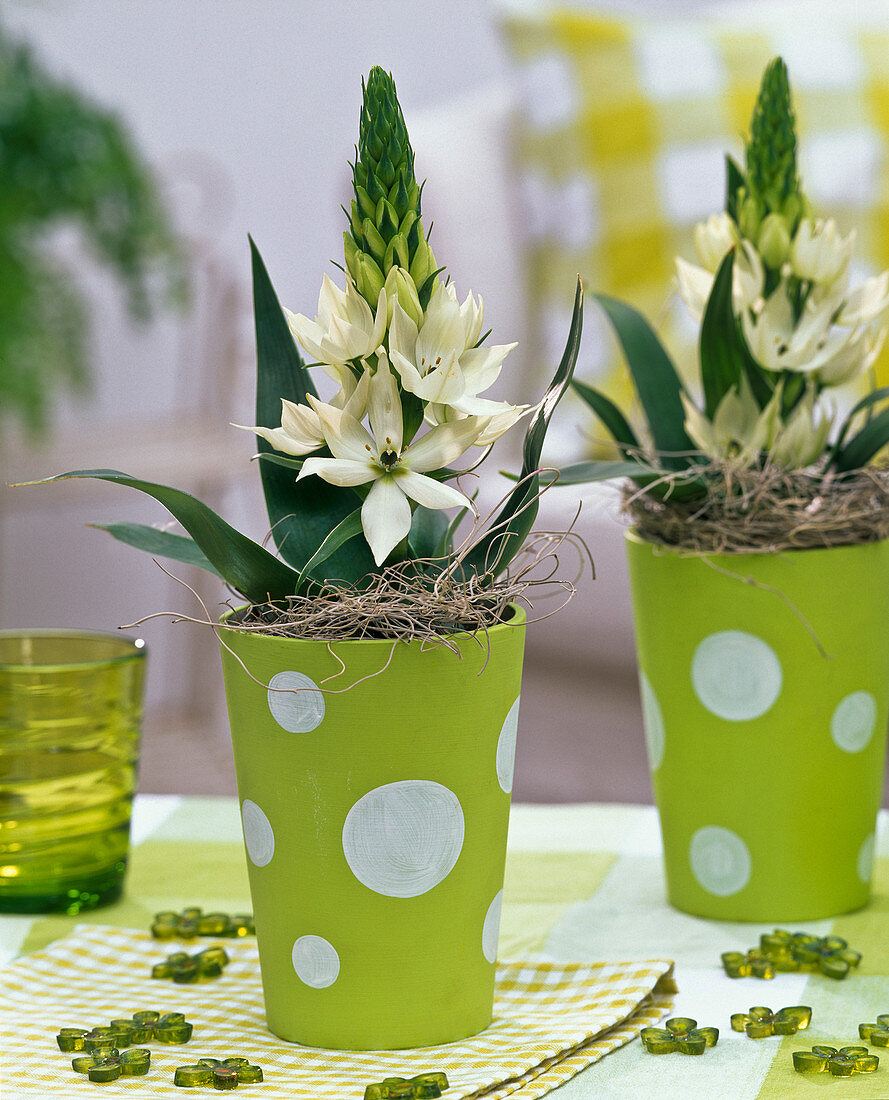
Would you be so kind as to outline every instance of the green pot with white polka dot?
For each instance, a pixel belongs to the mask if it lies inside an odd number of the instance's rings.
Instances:
[[[391,1049],[449,1043],[479,1032],[490,1025],[521,679],[525,613],[512,606],[509,620],[478,636],[455,635],[444,645],[368,640],[329,643],[222,629],[222,656],[268,1026],[278,1037],[305,1045],[341,1049]]]
[[[630,532],[627,541],[645,729],[653,788],[661,823],[669,901],[679,909],[703,917],[740,921],[787,922],[828,917],[865,906],[869,898],[876,818],[882,793],[889,700],[889,542],[761,555],[713,555],[703,558],[654,547]]]

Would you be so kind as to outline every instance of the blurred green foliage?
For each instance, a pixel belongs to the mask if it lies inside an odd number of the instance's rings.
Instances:
[[[160,305],[181,303],[185,296],[185,262],[150,172],[118,118],[44,70],[27,45],[12,41],[0,24],[0,429],[10,420],[19,422],[30,436],[38,436],[48,427],[53,393],[61,387],[86,392],[89,380],[88,305],[77,285],[76,272],[61,262],[51,236],[58,229],[75,226],[88,252],[119,279],[131,317],[147,320]]]

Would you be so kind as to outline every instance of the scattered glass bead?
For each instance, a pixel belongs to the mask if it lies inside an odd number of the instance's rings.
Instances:
[[[176,952],[168,956],[164,962],[156,964],[151,971],[152,978],[161,979],[169,979],[180,984],[188,984],[219,977],[230,959],[223,948],[218,946],[209,947],[190,956],[187,952]]]
[[[440,1097],[450,1085],[444,1072],[426,1072],[409,1079],[398,1077],[388,1078],[378,1084],[367,1085],[363,1100],[409,1100]]]
[[[874,1046],[883,1047],[889,1047],[889,1014],[878,1015],[875,1023],[863,1023],[859,1025],[859,1037]]]
[[[61,1028],[56,1038],[60,1050],[64,1052],[78,1052],[85,1050],[84,1037],[88,1034],[88,1029],[78,1028]]]
[[[199,936],[207,936],[237,938],[256,934],[252,915],[246,914],[204,913],[200,907],[188,907],[180,912],[166,911],[156,913],[151,926],[152,935],[160,940],[184,939],[193,939]]]
[[[136,1076],[148,1074],[150,1066],[150,1049],[133,1048],[122,1052],[115,1049],[106,1052],[89,1054],[72,1059],[72,1067],[76,1072],[87,1074],[90,1081],[97,1082],[107,1082],[115,1080],[122,1076]]]
[[[793,1053],[793,1063],[795,1071],[803,1073],[816,1073],[829,1072],[832,1076],[846,1077],[859,1073],[876,1072],[880,1059],[875,1055],[870,1054],[866,1047],[858,1046],[849,1046],[838,1049],[830,1046],[812,1046],[811,1051],[798,1051]]]
[[[734,978],[753,976],[763,979],[771,979],[775,977],[776,970],[773,962],[758,949],[754,948],[746,953],[736,952],[724,952],[721,957],[724,970],[729,977]]]
[[[803,932],[792,933],[782,929],[761,935],[759,947],[750,949],[746,954],[739,952],[726,952],[721,955],[723,967],[727,975],[732,978],[751,976],[763,978],[773,978],[776,972],[818,972],[835,979],[845,978],[851,969],[858,966],[862,957],[860,953],[850,949],[846,940],[836,936],[819,937]]]
[[[731,1026],[733,1030],[746,1033],[751,1038],[758,1039],[776,1035],[792,1035],[809,1027],[813,1010],[807,1006],[794,1006],[781,1009],[776,1013],[764,1006],[754,1006],[746,1013],[739,1013],[731,1015]]]
[[[714,1046],[717,1042],[719,1033],[717,1028],[711,1027],[698,1028],[695,1020],[688,1018],[675,1018],[666,1021],[664,1028],[648,1027],[642,1029],[640,1035],[643,1045],[648,1052],[654,1054],[665,1054],[676,1052],[692,1055],[702,1055],[706,1048]]]
[[[245,1057],[232,1057],[222,1060],[208,1057],[199,1059],[197,1063],[177,1068],[174,1075],[174,1085],[181,1087],[202,1087],[211,1086],[219,1090],[229,1090],[237,1088],[239,1084],[251,1084],[263,1082],[263,1073],[260,1066],[252,1064]]]

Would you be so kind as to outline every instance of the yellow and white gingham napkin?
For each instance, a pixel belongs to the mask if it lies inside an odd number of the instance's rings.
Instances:
[[[101,1085],[102,1096],[152,1097],[187,1095],[171,1083],[175,1068],[203,1057],[244,1056],[264,1069],[264,1083],[243,1088],[299,1100],[360,1100],[367,1084],[392,1076],[411,1077],[424,1071],[444,1071],[449,1079],[448,1100],[483,1096],[498,1099],[520,1091],[522,1100],[539,1097],[636,1036],[641,1028],[657,1021],[671,1009],[672,963],[663,959],[629,963],[558,964],[532,961],[498,964],[493,1024],[481,1034],[456,1044],[395,1052],[340,1052],[304,1047],[277,1039],[266,1028],[255,940],[223,942],[231,960],[219,979],[190,987],[150,978],[150,967],[177,948],[143,932],[97,925],[78,925],[72,934],[0,970],[0,1079],[3,1097],[96,1095],[96,1085],[71,1069],[71,1055],[58,1050],[55,1036],[62,1027],[91,1027],[147,1009],[182,1012],[195,1027],[190,1043],[179,1046],[149,1045],[152,1052],[150,1074]]]

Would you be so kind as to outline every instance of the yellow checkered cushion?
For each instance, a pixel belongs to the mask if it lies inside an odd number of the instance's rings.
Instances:
[[[523,207],[533,350],[545,363],[558,358],[567,332],[575,274],[582,274],[587,292],[602,291],[632,303],[652,321],[686,373],[690,368],[697,331],[672,289],[675,255],[694,260],[691,232],[697,222],[724,207],[725,153],[743,162],[743,144],[763,68],[778,53],[788,62],[797,115],[803,185],[820,214],[836,217],[843,229],[857,228],[857,277],[889,268],[889,2],[842,4],[831,0],[777,0],[766,5],[736,3],[694,15],[621,18],[601,14],[577,1],[577,7],[540,3],[503,10],[502,29],[515,63],[519,108],[514,129],[515,178]],[[630,382],[596,309],[588,309],[577,375],[602,387],[623,406],[630,401]],[[884,352],[879,368],[882,384],[889,382],[889,355]]]

